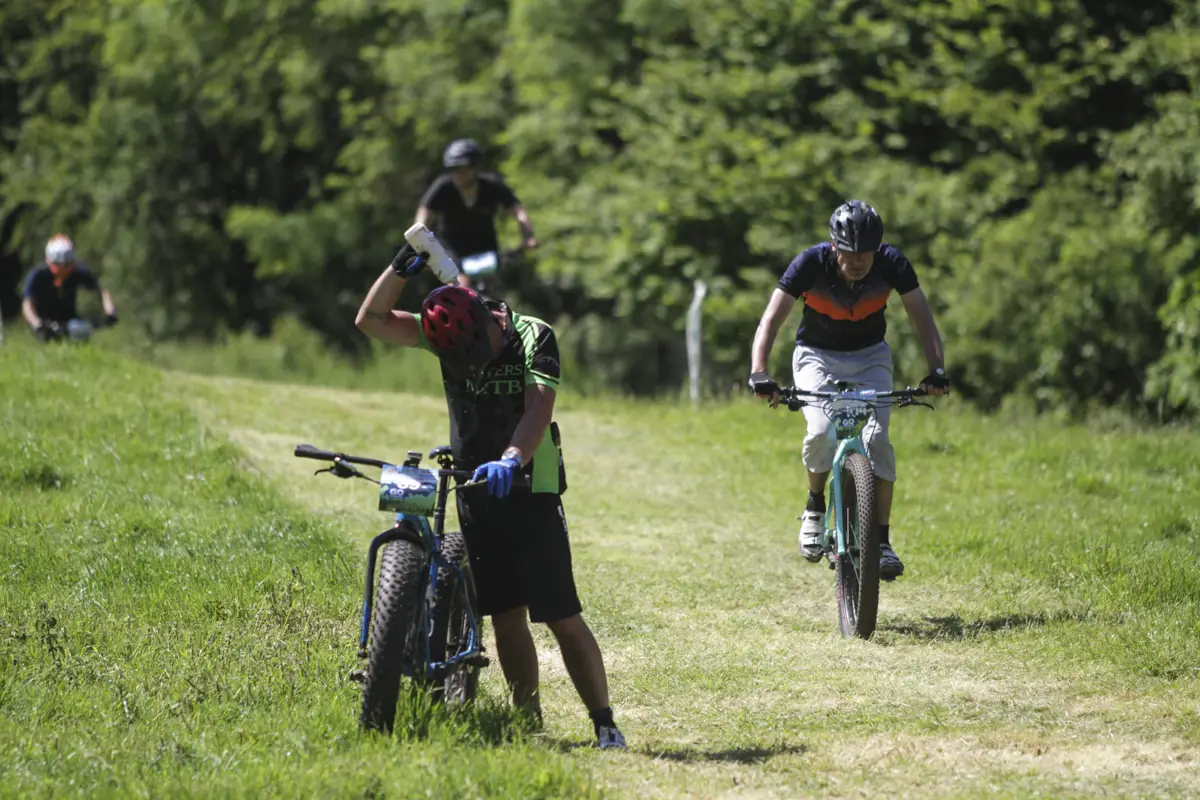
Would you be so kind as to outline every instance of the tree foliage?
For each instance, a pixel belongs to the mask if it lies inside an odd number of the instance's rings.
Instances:
[[[680,386],[682,322],[695,278],[707,281],[706,352],[714,386],[742,380],[753,330],[773,284],[795,252],[821,239],[831,208],[844,197],[865,198],[884,213],[888,238],[911,257],[938,312],[951,367],[965,393],[989,406],[1016,392],[1050,406],[1083,401],[1200,409],[1200,150],[1200,21],[1194,4],[1176,0],[915,0],[911,2],[774,0],[189,0],[38,3],[11,0],[0,9],[0,216],[0,248],[32,264],[49,232],[68,229],[155,336],[211,335],[221,329],[269,331],[273,320],[293,314],[350,351],[363,343],[350,323],[361,295],[398,242],[449,138],[479,138],[530,210],[542,242],[535,269],[518,274],[517,298],[558,322],[566,356],[608,385],[646,393]],[[891,320],[905,381],[924,369],[898,303]],[[16,281],[11,261],[0,278]]]

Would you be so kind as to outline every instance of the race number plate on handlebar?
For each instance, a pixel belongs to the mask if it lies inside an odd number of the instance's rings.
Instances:
[[[465,274],[473,277],[491,274],[497,271],[499,264],[498,254],[493,250],[464,257],[462,261],[462,269]]]
[[[380,493],[379,510],[382,511],[429,516],[433,514],[437,498],[438,473],[433,470],[407,466],[398,466],[387,464],[382,469],[380,480]]]

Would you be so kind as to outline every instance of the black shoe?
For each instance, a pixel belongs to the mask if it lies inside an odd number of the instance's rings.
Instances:
[[[614,726],[609,726],[600,726],[597,730],[597,747],[600,749],[606,749],[627,750],[626,741],[620,731]]]
[[[892,548],[890,544],[885,543],[880,545],[880,577],[885,580],[893,580],[903,574],[904,570],[903,564]]]

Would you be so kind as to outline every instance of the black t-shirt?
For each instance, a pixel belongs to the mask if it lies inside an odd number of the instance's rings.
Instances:
[[[77,316],[77,295],[80,288],[99,290],[99,284],[95,276],[86,266],[79,264],[71,273],[62,280],[61,285],[56,285],[55,276],[46,264],[32,270],[27,277],[23,291],[23,297],[31,299],[38,316],[46,320],[64,324]]]
[[[818,348],[839,351],[859,350],[884,341],[886,330],[885,307],[892,289],[903,295],[918,288],[919,284],[913,265],[898,249],[888,244],[880,244],[872,268],[864,279],[850,286],[839,275],[831,243],[823,242],[802,252],[792,261],[779,283],[779,288],[793,297],[804,299],[803,317],[796,334],[796,343]]]
[[[501,208],[510,209],[520,202],[511,188],[497,174],[481,173],[478,177],[477,197],[474,203],[469,207],[448,174],[436,179],[421,199],[421,204],[437,215],[435,232],[440,240],[454,251],[453,255],[460,259],[475,254],[499,250],[494,218]]]
[[[508,446],[525,410],[525,390],[530,385],[543,385],[557,390],[560,384],[561,372],[558,346],[553,329],[541,320],[513,313],[509,317],[513,332],[501,354],[486,367],[481,378],[475,383],[454,377],[443,367],[443,379],[450,417],[450,438],[457,469],[473,469],[485,462],[499,459]],[[532,480],[532,491],[561,493],[566,487],[559,444],[549,429],[524,472]],[[421,329],[419,347],[430,349]]]

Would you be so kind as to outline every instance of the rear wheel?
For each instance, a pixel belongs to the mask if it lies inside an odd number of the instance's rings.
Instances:
[[[842,506],[836,510],[838,523],[845,535],[848,554],[836,557],[837,590],[841,632],[844,637],[869,639],[875,630],[878,610],[880,549],[875,506],[875,478],[868,459],[862,453],[850,453],[841,468]]]
[[[421,596],[423,568],[426,560],[424,549],[410,541],[398,540],[385,545],[381,554],[381,564],[374,601],[368,656],[368,665],[365,675],[360,724],[364,729],[390,732],[393,726],[404,667],[410,656],[410,644],[418,602]]]
[[[465,541],[461,533],[453,532],[445,535],[442,544],[442,553],[449,563],[457,564],[462,571],[463,579],[459,580],[451,570],[444,568],[439,570],[437,594],[435,600],[430,652],[432,661],[443,661],[465,650],[468,645],[472,626],[471,616],[475,608],[474,588],[471,576]],[[474,663],[460,662],[444,672],[443,678],[433,689],[433,693],[448,704],[465,704],[476,697],[481,660],[471,659]],[[481,626],[476,618],[476,630],[482,635]]]

